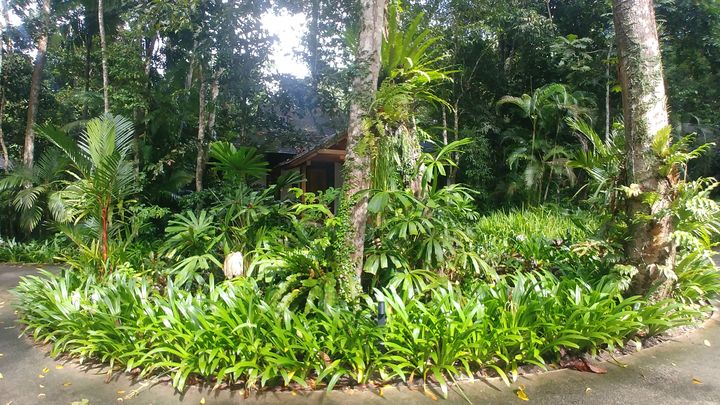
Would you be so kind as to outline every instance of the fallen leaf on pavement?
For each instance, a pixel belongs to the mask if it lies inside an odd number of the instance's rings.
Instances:
[[[700,380],[701,379],[696,378],[693,378],[692,381],[693,384],[697,384],[699,385],[704,383]]]
[[[525,401],[529,401],[529,398],[526,392],[525,393],[525,389],[524,385],[520,385],[520,386],[516,391],[515,389],[515,393],[520,400]]]
[[[72,385],[73,384],[69,382],[65,382],[64,384],[63,382],[63,387],[68,387]]]
[[[47,395],[43,393],[39,393],[41,394],[38,394],[38,398],[42,398],[46,396]]]
[[[711,342],[710,344],[709,340],[705,339],[704,342],[703,342],[705,346],[710,347],[711,347]]]
[[[2,373],[0,373],[0,380],[4,378],[4,377]]]
[[[117,393],[119,395],[121,395],[125,393],[125,390],[118,390]]]
[[[200,404],[203,405],[206,403],[205,399],[203,396],[200,401]]]
[[[423,391],[424,395],[425,395],[434,401],[437,401],[438,399],[436,395],[435,395],[430,391],[427,388],[423,387]]]
[[[46,367],[45,368],[44,367],[42,371],[43,373],[47,373],[51,370],[47,367]]]
[[[586,395],[587,394],[591,393],[592,389],[589,387],[588,386],[585,390]]]
[[[62,369],[65,367],[62,365],[56,365],[55,368],[58,369]]]
[[[45,378],[45,375],[41,374],[37,374],[39,375],[36,377],[41,378]]]
[[[560,366],[563,368],[571,369],[583,372],[590,372],[599,374],[603,374],[608,373],[606,369],[593,365],[583,358],[567,358],[565,359],[561,359]]]

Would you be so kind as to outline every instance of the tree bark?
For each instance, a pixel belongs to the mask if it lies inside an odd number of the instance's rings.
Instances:
[[[660,198],[650,205],[643,202],[641,196],[628,198],[626,209],[630,222],[630,237],[625,247],[625,254],[629,263],[637,267],[638,271],[631,284],[630,292],[634,294],[646,294],[659,285],[652,295],[656,299],[668,294],[670,282],[666,275],[674,269],[675,247],[671,240],[672,224],[671,217],[667,212],[673,197],[673,185],[670,179],[659,175],[660,160],[653,152],[651,146],[656,134],[669,124],[661,57],[652,0],[613,0],[613,10],[619,57],[619,76],[621,81],[625,124],[626,146],[627,184],[638,184],[642,193],[657,192]],[[633,221],[638,215],[652,217]]]
[[[611,123],[610,98],[610,89],[611,81],[610,68],[611,66],[610,59],[612,55],[612,51],[613,45],[611,40],[608,50],[606,65],[606,77],[605,100],[605,139],[608,139],[610,135]]]
[[[196,143],[197,149],[196,163],[195,180],[196,191],[202,191],[203,187],[204,162],[205,146],[205,137],[206,119],[205,114],[206,90],[207,84],[204,77],[201,66],[198,70],[200,83],[199,90],[199,99],[198,124],[197,139]]]
[[[34,162],[34,139],[35,137],[34,128],[36,120],[40,93],[42,81],[42,74],[46,58],[49,30],[50,4],[50,0],[43,0],[42,5],[42,16],[41,31],[37,43],[37,53],[32,75],[31,79],[30,92],[28,99],[27,119],[24,137],[24,141],[23,162],[25,166],[32,167]]]
[[[0,22],[0,151],[2,152],[3,166],[4,172],[9,173],[9,154],[4,139],[4,134],[2,126],[4,116],[5,98],[5,77],[3,69],[4,54],[6,42],[5,41],[5,31],[6,27],[4,23]],[[0,13],[4,18],[6,14],[5,0],[0,0]],[[6,23],[9,21],[5,18],[3,21]]]
[[[4,139],[4,133],[2,127],[4,116],[4,112],[6,101],[4,87],[0,88],[0,148],[2,155],[4,172],[8,173],[10,169],[9,154]],[[4,83],[0,83],[0,86],[4,86]]]
[[[210,96],[210,109],[208,113],[207,129],[207,133],[211,140],[215,138],[214,133],[214,129],[216,120],[217,104],[217,99],[219,95],[219,79],[225,69],[220,68],[215,71],[213,75],[213,80],[211,85]]]
[[[110,113],[109,92],[109,82],[107,60],[107,49],[105,33],[104,18],[104,4],[103,0],[98,0],[98,16],[99,32],[101,48],[101,60],[102,68],[103,88],[104,110],[105,115]]]
[[[345,242],[349,250],[349,260],[357,278],[362,274],[364,249],[364,240],[367,216],[368,195],[357,197],[357,193],[370,187],[370,177],[371,159],[367,136],[363,122],[368,115],[376,92],[380,66],[380,54],[384,24],[385,0],[361,0],[362,16],[356,59],[359,70],[352,83],[352,94],[348,126],[347,149],[345,168],[345,197],[349,204],[349,229]]]

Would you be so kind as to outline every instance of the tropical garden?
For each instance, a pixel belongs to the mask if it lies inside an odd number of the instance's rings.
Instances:
[[[717,176],[720,170],[716,141],[720,133],[720,7],[711,2],[675,0],[592,1],[411,1],[381,0],[301,1],[0,0],[2,28],[0,69],[0,262],[59,263],[62,270],[24,277],[14,291],[18,318],[31,338],[51,345],[51,354],[100,362],[140,377],[167,375],[179,392],[191,384],[259,390],[274,387],[333,390],[337,386],[434,385],[446,396],[451,383],[495,375],[511,386],[523,369],[546,369],[565,360],[617,349],[705,319],[720,288],[720,274],[712,261],[720,232]],[[283,149],[301,153],[337,133],[347,138],[342,186],[310,192],[300,171],[276,172],[268,156]],[[269,57],[275,40],[262,22],[266,15],[302,15],[306,26],[294,58],[308,69],[303,78],[275,70]],[[302,120],[316,122],[312,130],[297,123]]]

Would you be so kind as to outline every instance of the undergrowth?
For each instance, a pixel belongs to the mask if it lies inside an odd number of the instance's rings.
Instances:
[[[559,279],[546,271],[503,276],[494,283],[476,282],[462,288],[442,277],[428,276],[424,285],[410,284],[378,289],[357,309],[315,308],[305,313],[278,309],[278,303],[263,295],[252,278],[216,283],[211,279],[207,287],[193,293],[174,288],[171,280],[165,288],[154,286],[151,281],[128,272],[117,272],[101,283],[91,277],[83,282],[70,272],[57,276],[46,272],[39,276],[25,277],[16,290],[20,320],[37,340],[52,344],[52,356],[65,354],[82,359],[96,359],[127,371],[140,370],[140,376],[170,372],[174,387],[182,391],[190,379],[218,386],[224,383],[241,383],[247,389],[296,384],[303,387],[332,389],[339,381],[348,385],[420,380],[437,382],[446,395],[449,381],[471,377],[481,370],[495,370],[508,384],[517,377],[518,367],[527,363],[543,367],[568,351],[583,352],[616,347],[632,337],[661,333],[667,329],[692,322],[701,312],[668,300],[650,304],[638,297],[623,297],[613,282],[595,286],[573,279]],[[386,302],[388,316],[386,326],[377,326],[375,310],[378,301]]]

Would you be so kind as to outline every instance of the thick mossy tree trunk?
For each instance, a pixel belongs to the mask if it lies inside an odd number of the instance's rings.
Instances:
[[[668,294],[670,282],[668,277],[674,266],[675,248],[671,240],[672,222],[668,209],[673,197],[673,189],[670,179],[660,175],[659,170],[662,161],[654,154],[651,146],[657,133],[669,124],[661,58],[653,4],[653,0],[613,0],[613,10],[619,57],[619,76],[622,84],[626,142],[627,185],[639,185],[640,195],[629,198],[626,207],[630,223],[630,237],[625,246],[625,253],[629,263],[637,267],[638,271],[632,281],[630,292],[636,294],[646,294],[655,286],[660,286],[652,295],[657,298]],[[657,193],[658,198],[650,204],[642,200],[646,193]]]
[[[349,250],[349,259],[358,279],[362,273],[364,248],[364,236],[366,227],[368,199],[366,195],[358,197],[357,192],[370,188],[371,180],[370,175],[372,158],[364,122],[370,111],[376,90],[381,63],[380,56],[384,23],[385,0],[361,0],[362,11],[361,24],[356,59],[357,72],[352,83],[352,93],[348,126],[347,151],[345,166],[345,193],[344,197],[349,204],[348,209],[349,230],[345,242]]]
[[[27,118],[24,139],[23,162],[26,167],[32,167],[34,162],[34,143],[35,135],[34,130],[37,113],[42,80],[42,75],[45,62],[48,42],[50,10],[50,0],[42,0],[42,15],[41,30],[37,42],[37,52],[32,74],[30,88],[30,93],[28,99]]]

